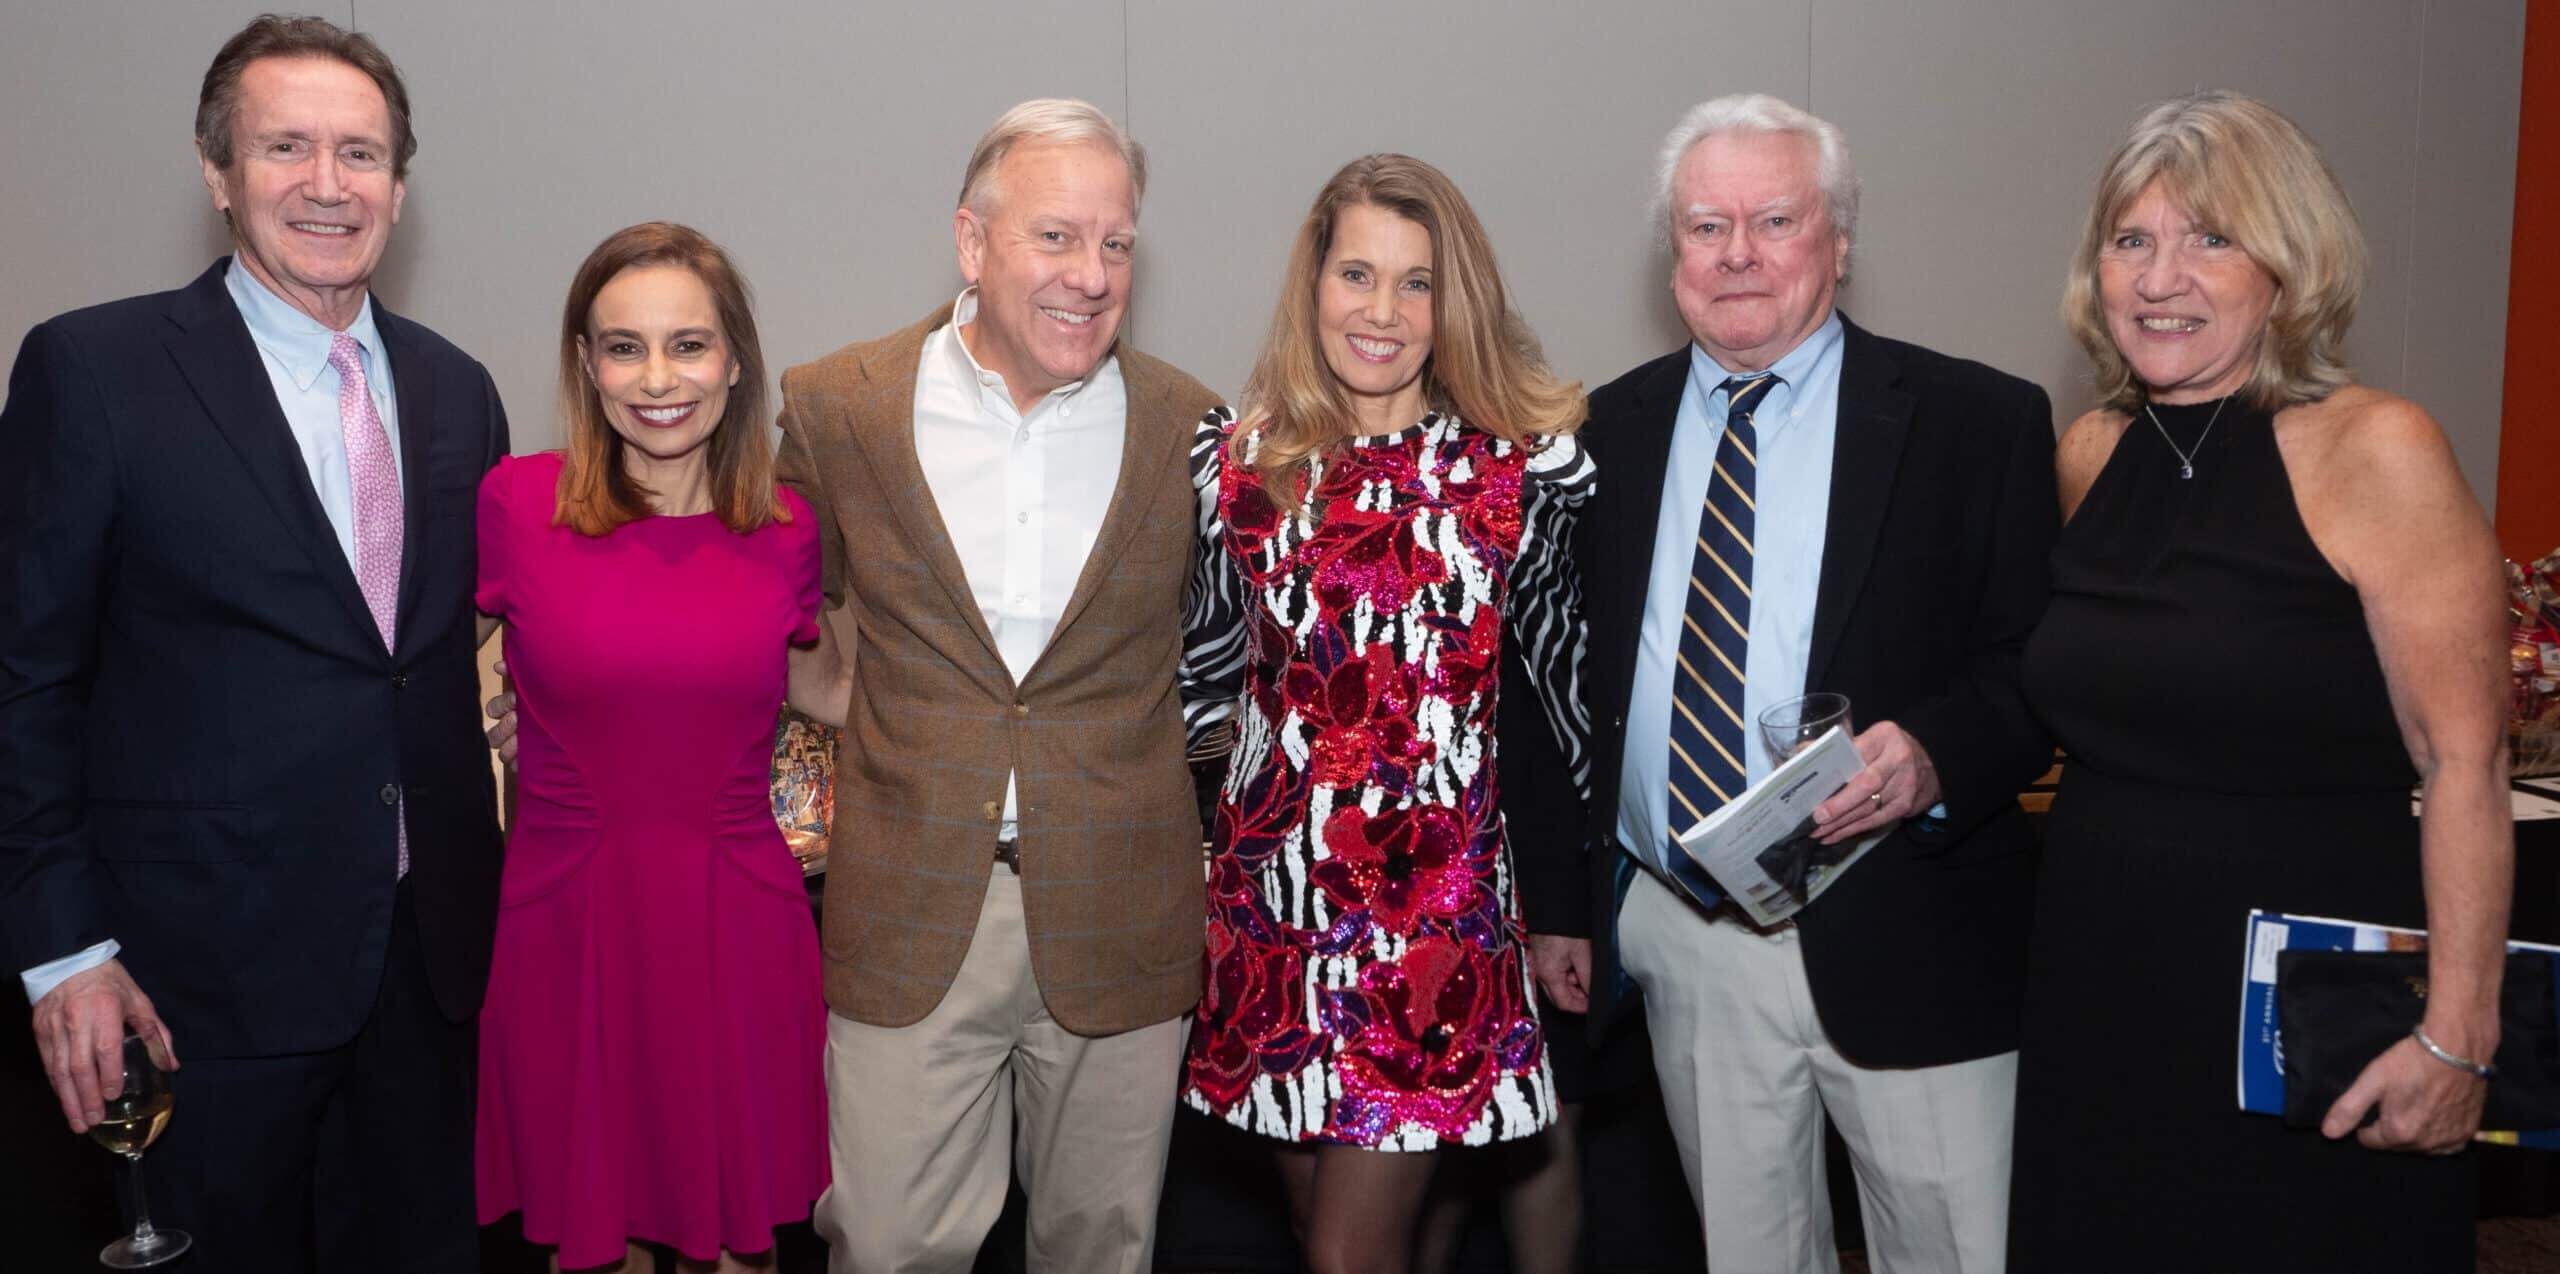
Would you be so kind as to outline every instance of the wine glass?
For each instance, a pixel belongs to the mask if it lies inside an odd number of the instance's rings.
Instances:
[[[1817,692],[1777,703],[1759,713],[1758,721],[1763,739],[1775,760],[1781,762],[1817,740],[1835,725],[1845,732],[1854,733],[1848,697],[1839,693]]]
[[[122,1040],[122,1081],[116,1095],[104,1101],[104,1119],[89,1130],[90,1137],[128,1160],[132,1184],[134,1228],[129,1236],[116,1240],[101,1251],[100,1263],[114,1269],[136,1269],[156,1266],[178,1257],[191,1247],[191,1237],[182,1231],[155,1229],[149,1220],[141,1163],[143,1150],[157,1138],[171,1117],[174,1100],[167,1073],[155,1063],[143,1038],[130,1034]]]

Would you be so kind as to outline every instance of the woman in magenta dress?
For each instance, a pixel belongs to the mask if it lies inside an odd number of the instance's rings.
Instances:
[[[609,237],[576,273],[564,317],[561,356],[567,451],[505,460],[481,485],[478,606],[506,623],[505,660],[517,686],[519,799],[506,857],[492,975],[481,1027],[477,1163],[481,1222],[521,1209],[526,1238],[555,1248],[559,1268],[651,1269],[640,1240],[672,1246],[690,1269],[742,1270],[773,1246],[773,1226],[802,1219],[826,1182],[822,1072],[824,1013],[815,936],[799,870],[771,815],[767,783],[773,724],[785,692],[787,645],[816,639],[820,551],[808,508],[773,482],[763,403],[764,369],[743,281],[717,246],[683,226],[650,222]]]
[[[1554,1124],[1558,1106],[1530,984],[1496,776],[1495,706],[1507,659],[1527,672],[1502,728],[1531,723],[1561,743],[1562,764],[1504,778],[1567,785],[1579,774],[1589,733],[1573,694],[1582,634],[1568,544],[1573,510],[1592,490],[1592,464],[1570,435],[1584,415],[1578,386],[1553,378],[1506,300],[1480,222],[1444,174],[1411,157],[1375,154],[1348,165],[1322,191],[1297,240],[1270,339],[1247,386],[1241,414],[1221,408],[1202,422],[1193,451],[1205,545],[1185,663],[1196,726],[1239,708],[1240,728],[1212,839],[1206,984],[1190,1041],[1183,1100],[1193,1108],[1282,1143],[1281,1173],[1312,1270],[1404,1270],[1437,1148],[1530,1139]]]

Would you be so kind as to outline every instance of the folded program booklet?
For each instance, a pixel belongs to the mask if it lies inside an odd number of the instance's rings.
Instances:
[[[1812,840],[1813,810],[1865,767],[1849,735],[1836,726],[1786,760],[1767,776],[1678,836],[1678,845],[1757,925],[1768,926],[1788,920],[1814,900],[1887,833],[1881,831],[1851,842],[1827,846]]]

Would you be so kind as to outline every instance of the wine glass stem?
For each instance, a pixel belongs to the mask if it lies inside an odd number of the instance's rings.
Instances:
[[[148,1215],[145,1183],[142,1170],[142,1156],[138,1153],[125,1156],[130,1164],[134,1213],[133,1238],[137,1247],[147,1246],[157,1238]]]

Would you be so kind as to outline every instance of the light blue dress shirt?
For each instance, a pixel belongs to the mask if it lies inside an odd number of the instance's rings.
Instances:
[[[339,411],[340,375],[328,362],[334,331],[279,297],[234,259],[225,273],[225,286],[249,331],[318,498],[352,570],[356,560],[352,486]],[[388,437],[396,473],[402,464],[395,386],[368,295],[348,333],[360,346],[367,383]],[[67,978],[101,964],[117,955],[121,946],[112,939],[20,972],[31,1004]]]
[[[1826,533],[1842,355],[1842,324],[1837,312],[1770,368],[1783,382],[1769,390],[1754,413],[1757,449],[1750,608],[1743,694],[1746,777],[1755,784],[1775,767],[1756,725],[1761,710],[1804,693]],[[1725,428],[1729,397],[1720,387],[1732,375],[1693,343],[1689,376],[1678,408],[1651,553],[1651,568],[1627,719],[1617,819],[1617,839],[1649,867],[1659,870],[1670,850],[1668,756],[1674,679],[1698,531],[1716,450]]]

